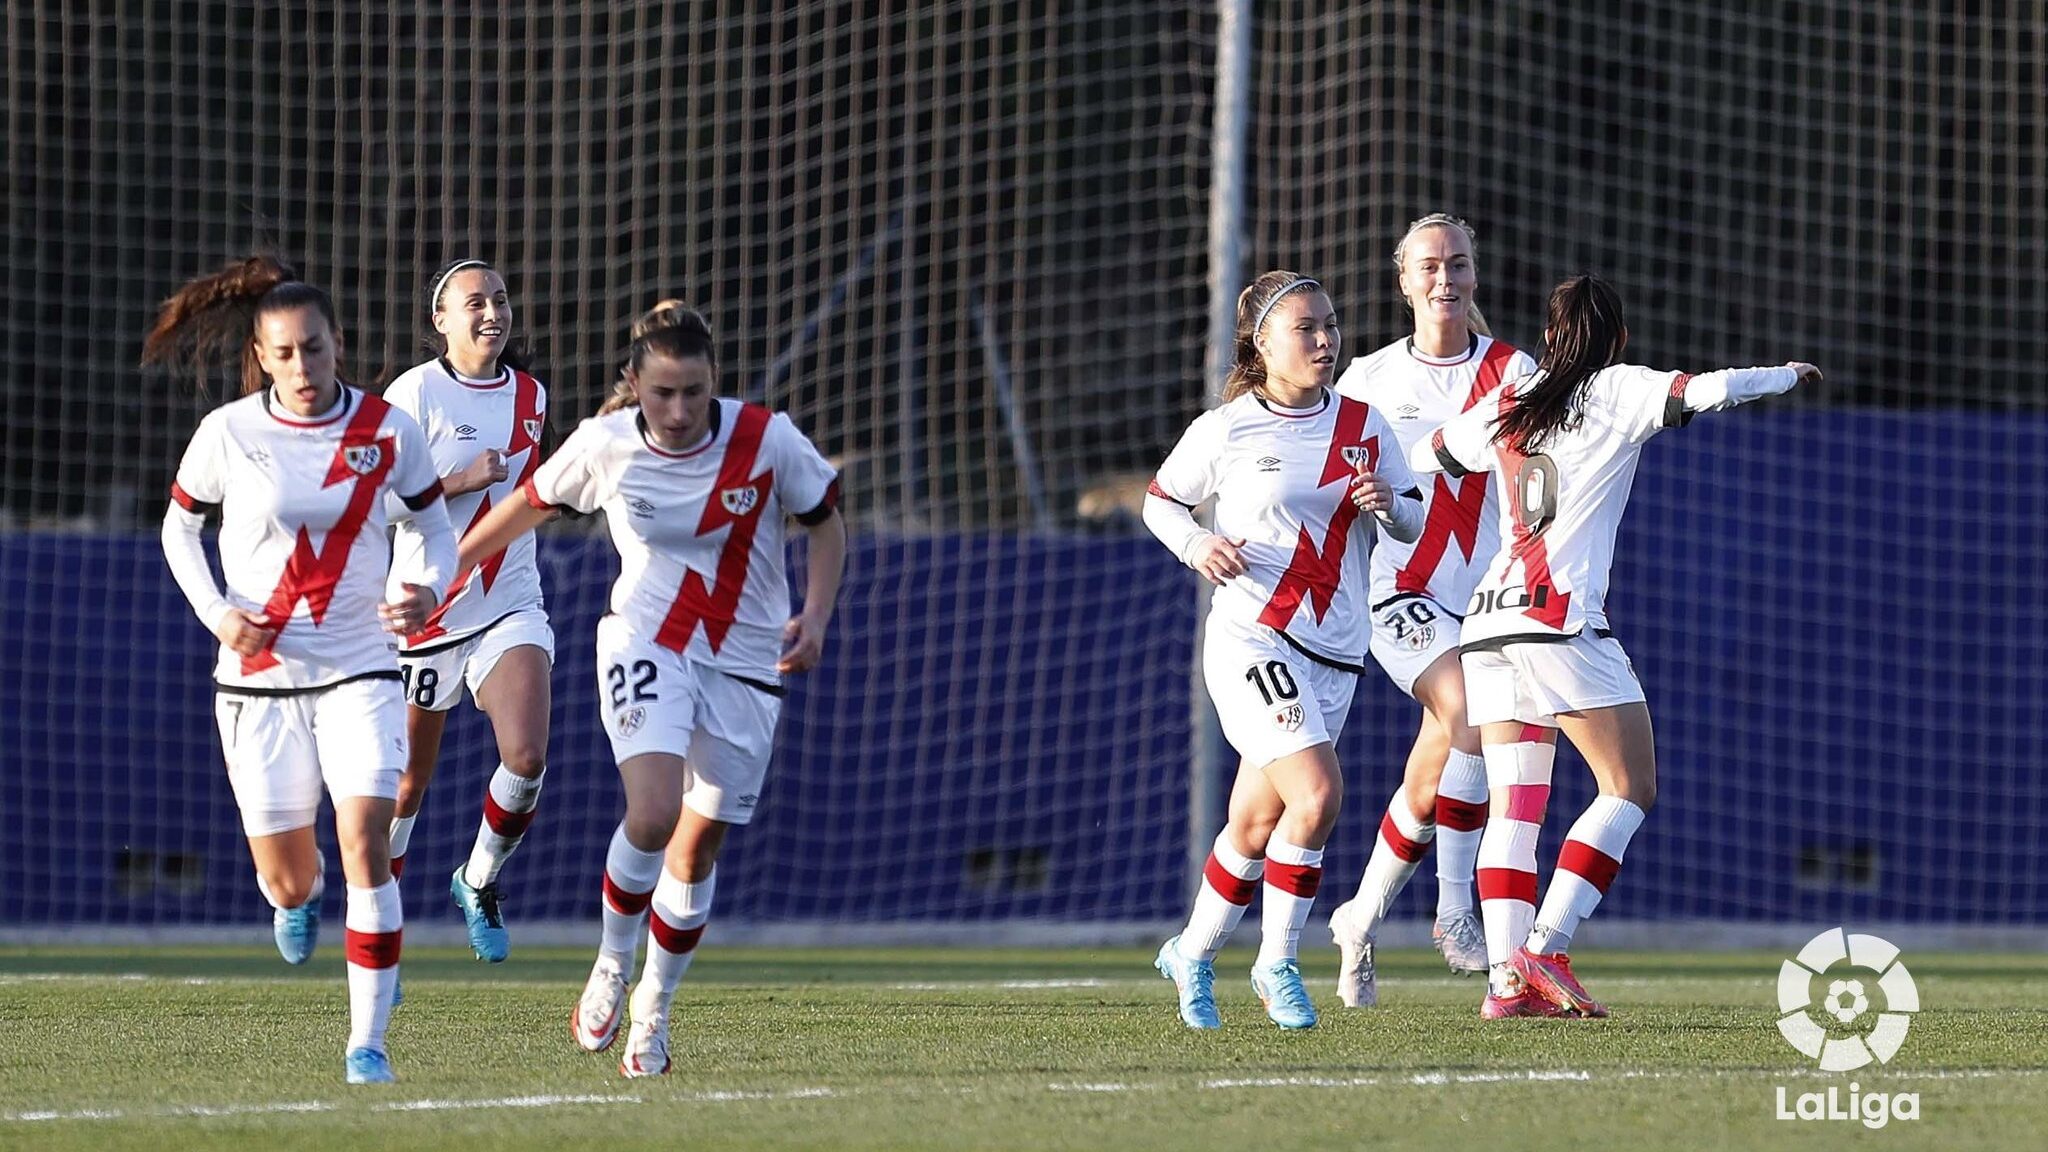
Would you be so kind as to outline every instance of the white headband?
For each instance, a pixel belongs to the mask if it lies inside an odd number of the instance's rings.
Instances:
[[[464,259],[453,264],[436,279],[430,292],[430,309],[438,311],[441,294],[450,278],[458,272],[470,268],[488,267],[485,261],[475,259]]]
[[[1305,277],[1300,277],[1288,283],[1272,296],[1259,312],[1251,334],[1254,341],[1262,331],[1265,322],[1276,305],[1289,294],[1305,287],[1320,290],[1321,286],[1317,280]]]

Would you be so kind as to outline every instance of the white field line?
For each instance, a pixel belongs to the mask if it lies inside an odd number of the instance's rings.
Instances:
[[[1571,1069],[1515,1071],[1445,1071],[1354,1077],[1294,1076],[1209,1079],[1191,1085],[1201,1092],[1276,1089],[1352,1089],[1374,1087],[1454,1087],[1494,1084],[1588,1084],[1637,1080],[1842,1079],[1810,1070],[1736,1069],[1596,1072]],[[974,1085],[932,1085],[882,1089],[836,1089],[822,1086],[763,1090],[710,1090],[651,1096],[624,1094],[527,1095],[484,1099],[426,1099],[372,1104],[360,1111],[389,1113],[682,1103],[718,1103],[826,1099],[866,1095],[953,1095],[977,1092]],[[327,1100],[206,1106],[193,1105],[137,1110],[101,1109],[0,1113],[0,1123],[203,1118],[354,1111],[350,1108]],[[2048,1069],[1928,1069],[1872,1072],[1887,1082],[1898,1080],[1998,1080],[2048,1076]],[[1181,1079],[1148,1081],[1050,1082],[1041,1087],[1046,1092],[1104,1094],[1182,1090],[1191,1086]]]

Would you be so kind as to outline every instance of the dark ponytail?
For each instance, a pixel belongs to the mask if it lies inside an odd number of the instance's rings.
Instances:
[[[178,373],[190,373],[204,395],[209,371],[239,355],[244,395],[261,391],[268,383],[256,355],[254,328],[261,316],[276,311],[308,306],[318,309],[337,339],[341,331],[331,297],[323,290],[300,279],[296,270],[269,255],[254,255],[226,265],[214,273],[189,281],[161,303],[157,319],[144,341],[141,362],[144,366],[163,365]],[[337,360],[337,378],[342,374]]]
[[[1619,295],[1611,285],[1594,274],[1580,274],[1561,282],[1550,295],[1545,351],[1531,386],[1518,392],[1496,423],[1494,439],[1526,452],[1539,452],[1554,434],[1578,427],[1582,417],[1581,402],[1586,382],[1618,357],[1626,331]]]
[[[1321,284],[1294,271],[1276,269],[1262,274],[1241,292],[1237,300],[1233,347],[1234,362],[1225,382],[1222,401],[1227,403],[1262,386],[1267,379],[1266,365],[1256,343],[1260,328],[1282,296],[1299,291],[1321,291]]]
[[[710,325],[700,313],[679,299],[667,299],[657,303],[638,318],[630,330],[631,341],[624,366],[637,376],[648,356],[659,355],[672,359],[705,358],[716,377],[717,365],[716,349]],[[599,416],[638,404],[633,387],[623,374],[599,411]]]

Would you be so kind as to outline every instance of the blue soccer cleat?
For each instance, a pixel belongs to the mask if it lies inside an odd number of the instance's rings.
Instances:
[[[1155,960],[1155,967],[1161,974],[1175,983],[1179,996],[1179,1015],[1183,1023],[1191,1029],[1218,1029],[1221,1025],[1213,994],[1213,966],[1210,961],[1191,959],[1178,950],[1179,936],[1175,936],[1163,944]]]
[[[279,953],[288,964],[302,965],[312,957],[317,943],[320,915],[317,903],[310,901],[295,908],[279,908],[274,910],[273,921],[274,937]]]
[[[1253,987],[1265,1005],[1269,1019],[1284,1029],[1305,1029],[1314,1027],[1317,1022],[1317,1014],[1308,996],[1298,962],[1293,958],[1287,958],[1269,965],[1252,968],[1251,979]]]
[[[350,1084],[378,1084],[395,1082],[396,1078],[386,1053],[365,1047],[349,1050],[345,1057],[346,1082]]]
[[[469,941],[476,958],[495,964],[505,960],[509,951],[509,935],[505,928],[501,913],[499,896],[495,883],[488,883],[480,888],[471,887],[466,881],[464,867],[457,867],[451,878],[450,892],[466,920]]]

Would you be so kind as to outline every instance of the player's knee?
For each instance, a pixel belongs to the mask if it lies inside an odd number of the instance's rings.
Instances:
[[[515,775],[528,780],[538,778],[542,773],[546,764],[545,744],[521,740],[516,740],[500,746],[501,762],[508,771]]]
[[[672,811],[664,815],[658,812],[629,811],[624,823],[628,840],[636,845],[666,845],[673,834],[679,813]]]
[[[296,875],[286,871],[263,874],[264,888],[276,906],[282,908],[295,908],[305,904],[310,899],[315,879],[315,874]]]

